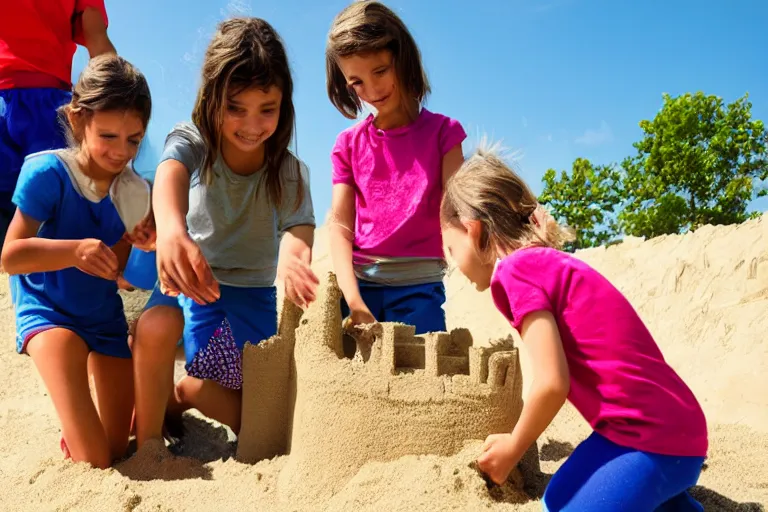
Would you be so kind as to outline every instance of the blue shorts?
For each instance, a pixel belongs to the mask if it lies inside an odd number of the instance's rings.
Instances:
[[[445,302],[445,288],[443,282],[404,286],[386,286],[360,281],[359,285],[362,298],[378,322],[399,322],[415,326],[417,334],[425,334],[429,332],[446,332],[445,311],[441,308]],[[343,298],[341,308],[342,317],[349,316],[349,308]]]
[[[31,88],[29,89],[16,89],[0,90],[0,247],[4,240],[7,229],[15,211],[11,198],[25,157],[30,154],[49,149],[60,149],[66,147],[66,137],[59,120],[57,109],[71,100],[71,92],[53,88]]]
[[[16,318],[17,332],[16,347],[18,353],[24,354],[28,343],[36,334],[55,328],[64,328],[78,335],[88,346],[89,350],[103,355],[121,358],[131,358],[132,354],[128,342],[128,326],[124,314],[116,315],[114,321],[85,326],[76,322],[70,317],[52,309],[41,307],[31,311],[28,307],[22,318]],[[12,294],[15,293],[11,282]]]
[[[703,512],[703,507],[687,493],[688,489],[697,483],[705,457],[668,456],[640,451],[615,444],[599,434],[594,433],[579,445],[552,478],[543,497],[544,510],[550,512],[613,512],[692,511]]]
[[[221,331],[225,332],[228,342],[231,334],[232,345],[241,353],[246,342],[256,344],[277,334],[277,306],[276,289],[272,287],[246,288],[220,285],[221,296],[217,302],[201,306],[183,295],[175,298],[164,295],[156,284],[144,310],[157,306],[166,306],[180,309],[183,313],[184,319],[183,340],[187,371],[198,366],[195,362],[196,357],[205,352],[211,342],[220,342]],[[196,374],[195,377],[220,381],[211,375]],[[241,368],[228,368],[232,372],[241,371]],[[232,361],[239,362],[239,358],[233,357]]]

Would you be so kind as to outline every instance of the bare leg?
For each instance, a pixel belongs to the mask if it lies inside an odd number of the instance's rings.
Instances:
[[[180,402],[184,407],[197,409],[204,415],[230,427],[235,434],[239,434],[241,415],[242,392],[238,390],[233,390],[225,387],[212,380],[204,380],[189,376],[185,376],[176,386],[176,394]]]
[[[181,311],[175,308],[164,306],[156,306],[142,313],[137,323],[133,346],[135,397],[136,401],[135,418],[137,445],[140,449],[147,439],[162,439],[163,422],[167,403],[173,389],[173,375],[176,345],[182,334],[183,328],[183,316]]]
[[[113,357],[91,352],[89,361],[89,365],[92,371],[96,406],[108,441],[112,460],[122,458],[127,450],[134,407],[133,365],[131,359]]]
[[[37,334],[28,343],[27,350],[43,380],[53,403],[62,426],[62,434],[73,462],[83,461],[102,469],[110,466],[112,461],[110,444],[91,396],[88,380],[88,362],[89,350],[86,344],[79,336],[68,330],[60,328],[55,328]]]

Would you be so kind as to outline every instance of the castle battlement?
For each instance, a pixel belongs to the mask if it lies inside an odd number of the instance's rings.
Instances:
[[[308,496],[332,495],[368,461],[387,461],[411,454],[453,455],[461,450],[466,440],[483,439],[491,433],[510,432],[522,410],[522,381],[518,353],[510,337],[483,348],[473,346],[472,334],[465,329],[417,335],[413,326],[396,323],[382,323],[347,331],[343,330],[340,306],[341,294],[333,274],[329,274],[318,290],[318,298],[305,312],[286,300],[280,315],[278,335],[258,344],[247,344],[244,353],[243,411],[237,458],[245,463],[291,453],[278,483],[296,498],[298,488]]]

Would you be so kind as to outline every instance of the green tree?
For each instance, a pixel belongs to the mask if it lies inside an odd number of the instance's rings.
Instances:
[[[743,222],[749,218],[748,207],[751,200],[768,192],[761,185],[768,177],[766,158],[768,134],[762,121],[751,119],[751,105],[747,95],[726,106],[721,98],[699,92],[673,98],[665,93],[663,107],[652,121],[644,120],[639,123],[645,135],[634,145],[638,154],[622,161],[624,187],[627,197],[619,218],[622,231],[628,235],[652,237],[664,234],[679,233],[707,224],[730,224]]]
[[[547,170],[543,178],[544,188],[538,202],[548,206],[553,216],[560,222],[574,229],[576,240],[566,250],[573,250],[601,245],[609,241],[616,235],[617,227],[613,212],[621,200],[619,173],[614,165],[594,165],[587,159],[579,158],[574,161],[571,173],[561,172],[559,177],[554,169]]]

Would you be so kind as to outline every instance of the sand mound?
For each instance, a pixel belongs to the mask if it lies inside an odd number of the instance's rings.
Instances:
[[[192,413],[184,419],[190,431],[180,458],[169,455],[162,446],[150,446],[106,472],[63,461],[58,448],[59,431],[54,410],[29,358],[14,354],[14,329],[6,278],[0,278],[0,335],[4,341],[0,351],[0,436],[0,510],[167,510],[230,509],[343,511],[374,510],[540,510],[540,504],[519,492],[513,482],[502,488],[490,486],[470,467],[479,447],[477,440],[451,446],[458,452],[448,455],[404,455],[389,461],[371,460],[353,470],[331,497],[310,496],[303,487],[306,480],[291,480],[290,475],[302,474],[296,461],[333,460],[333,449],[343,453],[350,448],[334,443],[334,423],[310,426],[311,419],[333,416],[317,405],[305,421],[289,413],[303,396],[300,387],[263,387],[262,399],[273,395],[272,410],[285,403],[283,419],[257,422],[258,410],[248,414],[276,444],[261,443],[274,453],[293,452],[251,464],[235,460],[231,432]],[[710,428],[710,455],[699,486],[693,491],[709,511],[758,511],[768,502],[768,438],[768,347],[765,334],[768,330],[768,220],[767,216],[738,226],[703,228],[689,235],[664,237],[644,242],[633,239],[616,246],[580,252],[578,256],[596,267],[626,293],[657,339],[668,361],[686,380],[704,406]],[[509,336],[520,339],[493,307],[489,295],[478,293],[456,272],[448,280],[447,316],[450,329],[469,327],[475,347]],[[526,483],[532,496],[590,430],[573,409],[566,406],[538,443],[542,474]],[[316,385],[353,373],[364,382],[365,364],[338,357],[332,346],[327,352],[298,354],[295,368],[285,354],[275,350],[274,363],[295,371],[307,361],[338,361],[337,374],[313,377]],[[328,270],[323,228],[318,231],[316,266],[320,274]],[[269,426],[289,424],[292,431],[308,431],[304,447],[297,437],[289,447],[288,438]],[[528,366],[525,347],[516,342],[524,377]],[[377,430],[373,444],[384,442],[394,428]],[[377,400],[374,389],[359,389],[359,400]],[[305,396],[337,400],[320,388]],[[124,296],[140,305],[144,299],[136,292]],[[391,375],[386,379],[417,378],[417,374]],[[357,436],[362,450],[369,438]],[[311,441],[320,445],[314,453],[309,450]],[[294,342],[316,338],[298,335]],[[292,487],[301,500],[292,502]],[[244,438],[238,451],[248,448]],[[346,430],[355,424],[339,423]]]

